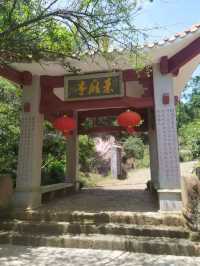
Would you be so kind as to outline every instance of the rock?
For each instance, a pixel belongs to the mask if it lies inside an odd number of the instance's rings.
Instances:
[[[200,167],[196,167],[195,171],[198,178],[200,178]]]
[[[200,241],[200,233],[198,232],[192,232],[194,231],[190,232],[190,240],[192,241],[196,241],[194,242],[199,241]]]
[[[4,208],[3,209],[8,207],[11,201],[11,198],[13,194],[13,185],[12,178],[9,176],[0,176],[0,208]]]
[[[106,176],[109,174],[111,161],[111,153],[112,147],[115,143],[115,138],[112,136],[108,135],[108,136],[95,137],[94,140],[95,144],[96,156],[95,161],[96,161],[95,165],[99,174]]]
[[[152,181],[153,180],[148,180],[146,184],[146,189],[144,190],[152,193],[156,195],[157,195],[157,192]]]
[[[127,168],[128,170],[135,169],[135,163],[134,158],[130,157],[132,158],[127,158],[126,162]]]
[[[189,176],[191,177],[182,177],[182,192],[183,212],[184,216],[186,219],[186,223],[191,229],[199,231],[200,229],[200,182],[198,178],[194,176]]]

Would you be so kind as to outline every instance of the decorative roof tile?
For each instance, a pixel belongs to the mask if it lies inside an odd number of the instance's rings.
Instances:
[[[160,41],[156,41],[152,43],[149,44],[149,43],[143,45],[144,48],[155,48],[159,46],[163,46],[169,43],[175,42],[176,40],[184,38],[191,34],[196,33],[198,31],[200,31],[200,22],[199,24],[195,24],[190,27],[190,28],[185,30],[185,31],[177,33],[173,36],[172,36],[169,38],[164,38],[164,39]]]

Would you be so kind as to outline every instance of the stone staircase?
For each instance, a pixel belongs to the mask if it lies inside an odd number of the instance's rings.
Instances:
[[[171,215],[156,213],[106,212],[102,213],[66,212],[36,212],[24,212],[16,213],[7,220],[3,219],[0,220],[0,244],[7,244],[41,246],[49,246],[67,248],[88,248],[114,250],[122,250],[132,252],[140,252],[154,254],[183,255],[186,256],[200,256],[200,243],[196,242],[190,240],[190,233],[184,225],[184,222],[181,216],[177,214]]]

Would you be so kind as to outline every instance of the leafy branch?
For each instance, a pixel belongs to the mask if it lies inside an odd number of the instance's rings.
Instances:
[[[123,0],[92,0],[68,1],[63,7],[62,1],[56,0],[8,0],[0,2],[0,36],[1,40],[0,47],[0,61],[9,62],[27,60],[38,60],[42,58],[55,57],[71,57],[78,56],[86,52],[92,53],[96,53],[104,51],[109,47],[114,48],[118,47],[122,48],[133,47],[138,38],[139,33],[142,37],[141,31],[136,28],[134,24],[134,18],[141,9],[136,0],[131,1]]]

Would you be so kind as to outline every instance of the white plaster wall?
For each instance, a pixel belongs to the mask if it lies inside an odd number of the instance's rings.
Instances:
[[[196,69],[200,63],[200,55],[199,55],[189,62],[184,66],[180,69],[179,74],[178,76],[174,78],[174,94],[178,96],[180,96],[184,89],[187,84],[187,83],[192,77],[193,73]]]
[[[142,96],[144,93],[144,89],[142,85],[137,81],[128,81],[130,82],[126,82],[126,95],[132,97],[142,97]]]
[[[40,190],[41,182],[41,175],[42,155],[43,133],[43,123],[44,117],[39,113],[40,95],[41,94],[40,87],[40,79],[37,75],[33,77],[33,82],[31,86],[24,86],[23,91],[23,96],[22,103],[30,103],[31,108],[30,112],[26,112],[22,111],[21,118],[21,131],[19,147],[18,164],[16,186],[16,191],[15,196],[14,203],[17,207],[21,207],[25,208],[30,207],[38,207],[41,203],[41,194]]]
[[[180,188],[180,169],[179,164],[178,145],[176,123],[176,114],[174,102],[174,78],[170,75],[162,75],[159,70],[159,64],[154,65],[153,71],[154,77],[154,93],[155,109],[156,127],[156,131],[158,152],[159,174],[159,178],[160,188],[170,188],[174,189],[176,188]],[[162,100],[165,93],[169,94],[170,98],[170,104],[164,105]]]
[[[64,92],[64,87],[59,87],[61,88],[55,88],[54,87],[53,92],[60,100],[64,101],[65,97]]]

